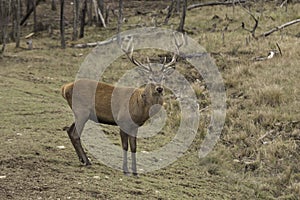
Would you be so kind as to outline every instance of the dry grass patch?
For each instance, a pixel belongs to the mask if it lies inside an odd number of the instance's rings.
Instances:
[[[256,106],[269,106],[273,107],[280,106],[284,101],[284,94],[283,89],[276,85],[274,86],[266,86],[255,91],[252,98]]]

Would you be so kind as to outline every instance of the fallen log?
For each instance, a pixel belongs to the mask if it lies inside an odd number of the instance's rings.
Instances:
[[[260,37],[266,37],[275,32],[285,28],[292,25],[300,22],[300,18],[295,20],[294,20],[281,25],[274,28],[260,35]]]
[[[72,47],[77,48],[90,48],[94,47],[108,44],[113,42],[117,40],[116,38],[113,38],[105,41],[93,42],[81,44],[76,44]]]
[[[200,3],[191,5],[187,7],[187,10],[190,10],[201,7],[210,6],[226,5],[234,5],[239,3],[244,4],[242,3],[246,3],[246,0],[233,0],[235,1],[223,2],[214,2]]]

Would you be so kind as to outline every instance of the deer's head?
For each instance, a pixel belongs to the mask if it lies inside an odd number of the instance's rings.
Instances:
[[[175,63],[177,62],[177,58],[179,53],[179,48],[183,45],[183,41],[179,44],[175,36],[174,34],[174,37],[176,49],[176,50],[170,62],[167,62],[166,56],[165,58],[164,56],[164,61],[162,63],[156,62],[150,62],[150,60],[147,56],[147,62],[143,63],[139,61],[133,57],[133,51],[134,49],[132,43],[132,37],[130,40],[127,46],[128,47],[124,49],[122,45],[122,49],[125,53],[131,62],[138,67],[138,71],[140,75],[145,76],[148,78],[148,84],[147,84],[145,89],[150,95],[155,96],[160,96],[163,94],[164,88],[163,89],[164,82],[166,77],[172,74],[175,70]]]

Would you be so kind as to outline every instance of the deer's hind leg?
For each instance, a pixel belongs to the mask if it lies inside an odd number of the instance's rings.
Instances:
[[[91,164],[87,156],[82,147],[80,137],[77,130],[74,122],[71,126],[67,132],[73,146],[80,161],[81,162],[85,165],[91,165]]]
[[[85,116],[82,112],[81,115],[76,115],[75,113],[75,121],[71,126],[67,132],[69,137],[78,156],[80,161],[85,165],[91,165],[91,163],[88,158],[82,146],[80,137],[83,130],[84,126],[87,121],[89,117],[88,116],[87,112]]]

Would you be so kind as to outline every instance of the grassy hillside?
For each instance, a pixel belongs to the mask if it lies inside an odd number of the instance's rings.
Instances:
[[[241,27],[242,21],[249,30],[254,25],[254,21],[248,13],[239,6],[216,6],[196,9],[187,12],[186,24],[185,28],[189,36],[196,40],[212,55],[223,77],[227,96],[227,115],[221,137],[214,149],[203,159],[198,159],[198,150],[205,136],[210,117],[210,100],[203,81],[198,86],[195,81],[199,76],[188,63],[182,60],[178,63],[178,70],[189,79],[197,94],[201,117],[198,132],[192,144],[184,155],[168,167],[150,173],[142,174],[139,178],[123,176],[122,172],[110,168],[95,159],[89,154],[94,164],[90,167],[81,166],[69,139],[63,127],[70,125],[73,120],[72,113],[60,93],[60,88],[63,84],[74,80],[80,65],[92,49],[77,49],[71,47],[71,27],[67,26],[68,48],[64,50],[59,47],[59,32],[56,28],[50,38],[47,31],[37,33],[33,38],[34,50],[26,50],[26,40],[22,38],[20,49],[16,49],[13,43],[8,44],[5,54],[0,60],[0,108],[1,112],[0,137],[1,142],[0,155],[0,199],[187,199],[299,199],[300,193],[299,149],[300,141],[300,101],[299,82],[300,78],[299,23],[264,38],[254,39],[251,34]],[[146,6],[140,1],[125,1],[125,16],[128,21],[124,25],[123,30],[143,26],[153,26],[152,18],[156,17],[158,26],[175,30],[179,23],[179,14],[174,14],[167,25],[163,25],[166,3],[162,1],[148,1]],[[256,36],[284,23],[300,17],[300,4],[288,4],[288,9],[280,8],[275,2],[261,3],[251,4],[251,11],[259,20]],[[157,134],[152,138],[138,139],[138,151],[148,151],[159,148],[171,140],[174,135],[173,127],[178,125],[180,117],[177,102],[169,98],[166,110],[173,113],[163,134]],[[116,34],[116,18],[112,17],[107,29],[96,27],[87,27],[85,38],[74,43],[80,43],[100,41],[108,38]],[[105,81],[114,83],[121,72],[133,66],[125,59],[120,58],[112,64],[112,69],[121,66],[122,70],[107,72]],[[47,15],[47,20],[55,24],[56,15],[49,10],[49,6],[42,2],[37,13]],[[255,62],[253,58],[267,55],[270,50],[277,49],[276,42],[280,47],[283,55],[277,54],[274,58]],[[116,144],[120,144],[116,128],[105,126],[106,134]],[[30,25],[21,32],[23,37],[31,31]],[[152,56],[157,56],[155,52],[147,52]],[[135,11],[148,12],[140,15]],[[67,20],[72,21],[72,16],[68,15]],[[66,146],[59,150],[58,146]]]

